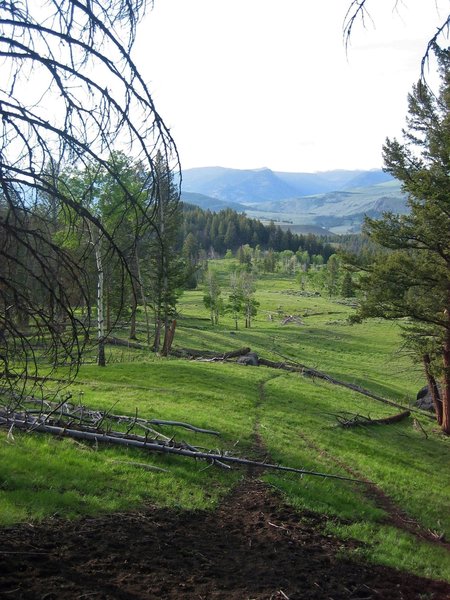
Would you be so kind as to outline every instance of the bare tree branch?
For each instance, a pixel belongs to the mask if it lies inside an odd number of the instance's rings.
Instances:
[[[345,15],[343,25],[343,36],[345,47],[347,51],[356,25],[360,22],[364,28],[368,20],[374,22],[368,10],[369,0],[352,0]],[[437,28],[433,35],[430,36],[421,61],[421,77],[424,82],[426,80],[425,73],[425,69],[429,62],[430,55],[434,47],[442,37],[448,36],[450,29],[450,13],[444,19]],[[398,0],[392,0],[393,8],[395,11],[398,6]],[[437,6],[436,13],[438,14]]]
[[[115,241],[115,230],[108,230],[86,200],[92,196],[92,180],[75,194],[60,175],[67,169],[88,170],[92,173],[106,172],[121,190],[123,197],[122,215],[117,218],[115,228],[121,227],[126,215],[135,214],[129,239],[135,239],[154,229],[158,198],[158,184],[154,161],[158,151],[172,172],[179,174],[179,159],[173,139],[156,109],[149,91],[130,55],[136,32],[136,26],[150,2],[142,0],[25,0],[21,3],[10,0],[0,0],[0,60],[2,67],[0,94],[0,368],[11,386],[25,389],[27,378],[37,375],[39,361],[44,355],[53,367],[64,363],[77,370],[90,329],[92,284],[87,269],[93,261],[93,248],[80,247],[75,254],[69,245],[79,244],[89,222],[97,229],[107,258],[120,266],[122,280],[133,278],[128,255]],[[146,175],[141,190],[132,189],[108,157],[118,150],[132,157]],[[142,203],[142,191],[147,194],[147,201]],[[61,222],[65,223],[65,232],[61,232]]]

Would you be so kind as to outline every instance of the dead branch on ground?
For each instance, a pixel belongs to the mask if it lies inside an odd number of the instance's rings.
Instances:
[[[108,336],[104,341],[104,343],[117,346],[135,349],[142,350],[148,350],[147,346],[128,340],[121,339],[113,336]]]
[[[335,415],[340,427],[348,428],[358,426],[377,425],[398,423],[411,415],[410,411],[406,411],[384,418],[373,419],[369,416],[359,415],[360,414],[349,415],[348,413]]]
[[[244,347],[239,349],[223,353],[213,351],[184,348],[180,349],[171,349],[170,354],[172,356],[180,358],[198,359],[226,360],[248,354],[252,350],[248,347]]]
[[[77,407],[77,411],[69,403],[61,402],[54,406],[50,403],[46,407],[42,402],[40,408],[35,409],[36,401],[31,408],[21,406],[23,410],[13,410],[0,406],[0,426],[6,427],[11,433],[14,429],[29,432],[40,432],[57,436],[92,442],[96,444],[105,443],[137,448],[151,452],[176,455],[206,461],[213,465],[221,466],[236,465],[249,466],[321,477],[360,482],[358,480],[343,476],[312,471],[304,469],[261,462],[230,455],[226,452],[199,449],[183,441],[177,442],[174,438],[160,437],[150,437],[150,433],[157,433],[147,425],[151,423],[177,425],[191,429],[197,432],[218,435],[218,432],[203,429],[182,422],[138,419],[137,415],[133,417],[119,416],[92,410],[85,407]],[[112,429],[112,422],[121,423],[128,427],[125,431]],[[138,426],[143,426],[145,435],[136,434],[133,429]]]

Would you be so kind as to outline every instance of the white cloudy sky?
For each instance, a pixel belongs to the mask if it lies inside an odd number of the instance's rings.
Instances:
[[[314,171],[338,168],[377,168],[382,166],[381,147],[385,138],[399,135],[407,110],[406,95],[420,75],[420,62],[428,39],[448,14],[450,0],[366,0],[373,20],[356,26],[347,54],[344,47],[342,24],[351,0],[155,0],[155,6],[139,27],[134,58],[148,84],[160,113],[171,130],[179,149],[183,168],[217,165],[238,168],[268,168],[285,171]]]

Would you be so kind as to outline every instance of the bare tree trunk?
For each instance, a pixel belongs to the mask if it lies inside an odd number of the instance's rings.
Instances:
[[[247,306],[246,324],[246,328],[251,328],[251,306]]]
[[[133,286],[131,304],[131,313],[130,330],[129,339],[134,340],[138,339],[137,338],[136,333],[136,326],[137,304],[137,299],[136,294],[134,288],[134,284]]]
[[[100,244],[100,239],[98,233],[95,237],[92,232],[92,227],[90,223],[88,225],[90,234],[91,242],[94,246],[94,250],[97,270],[97,329],[98,351],[98,357],[97,362],[98,366],[105,367],[106,365],[105,352],[105,341],[104,304],[104,275]]]
[[[106,367],[104,337],[105,339],[104,309],[104,275],[102,263],[102,259],[99,246],[96,243],[95,252],[98,274],[97,297],[97,333],[99,350],[98,348],[98,366]]]
[[[136,266],[138,281],[141,293],[141,298],[144,311],[146,326],[147,345],[150,346],[150,325],[147,302],[142,278],[137,247],[135,249],[135,258]]]
[[[106,304],[105,311],[106,309],[106,330],[109,331],[111,330],[111,301],[109,289],[109,287],[107,284],[106,288],[106,292],[105,296]]]
[[[423,360],[425,373],[428,384],[428,388],[430,392],[435,410],[437,421],[439,425],[442,425],[442,404],[440,398],[439,390],[435,378],[431,372],[431,359],[428,353],[423,356]]]
[[[97,297],[97,333],[99,350],[98,351],[98,366],[106,367],[104,340],[105,336],[104,315],[104,276],[101,253],[98,245],[96,243],[95,252],[98,274]]]
[[[155,329],[154,333],[153,350],[155,352],[159,352],[161,333],[161,325],[162,327],[160,311],[159,306],[155,311]]]

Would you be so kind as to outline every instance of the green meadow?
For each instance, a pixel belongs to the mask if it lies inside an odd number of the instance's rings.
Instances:
[[[298,468],[370,480],[410,518],[442,538],[450,540],[450,514],[448,510],[450,440],[444,437],[427,414],[418,412],[397,424],[342,429],[335,416],[345,412],[378,418],[392,415],[401,410],[325,381],[264,367],[244,367],[232,362],[223,363],[158,357],[139,350],[108,347],[108,366],[102,369],[93,364],[84,364],[75,383],[62,391],[87,406],[119,414],[182,421],[221,432],[219,438],[170,427],[161,428],[162,433],[190,443],[244,457],[254,457],[256,432],[272,462]],[[238,468],[227,470],[198,461],[47,436],[0,430],[0,522],[3,526],[60,516],[72,519],[81,515],[130,510],[155,505],[187,510],[213,509],[247,472]],[[400,324],[371,321],[351,326],[348,321],[353,309],[341,300],[302,294],[294,278],[272,273],[260,276],[257,283],[258,312],[250,329],[245,329],[242,320],[237,331],[229,314],[221,317],[220,324],[213,327],[203,303],[203,288],[184,293],[181,299],[174,347],[226,351],[248,346],[266,359],[296,361],[346,382],[354,383],[406,407],[413,402],[418,389],[424,385],[424,376],[401,351]],[[390,565],[429,577],[450,580],[450,563],[446,548],[420,539],[388,522],[388,516],[360,483],[266,470],[263,479],[282,492],[287,502],[300,511],[306,509],[327,515],[327,533],[360,541],[353,552],[369,561]],[[235,261],[212,261],[226,296],[227,277]],[[149,471],[137,463],[159,467],[165,471]],[[286,316],[295,316],[295,322],[282,325]]]

